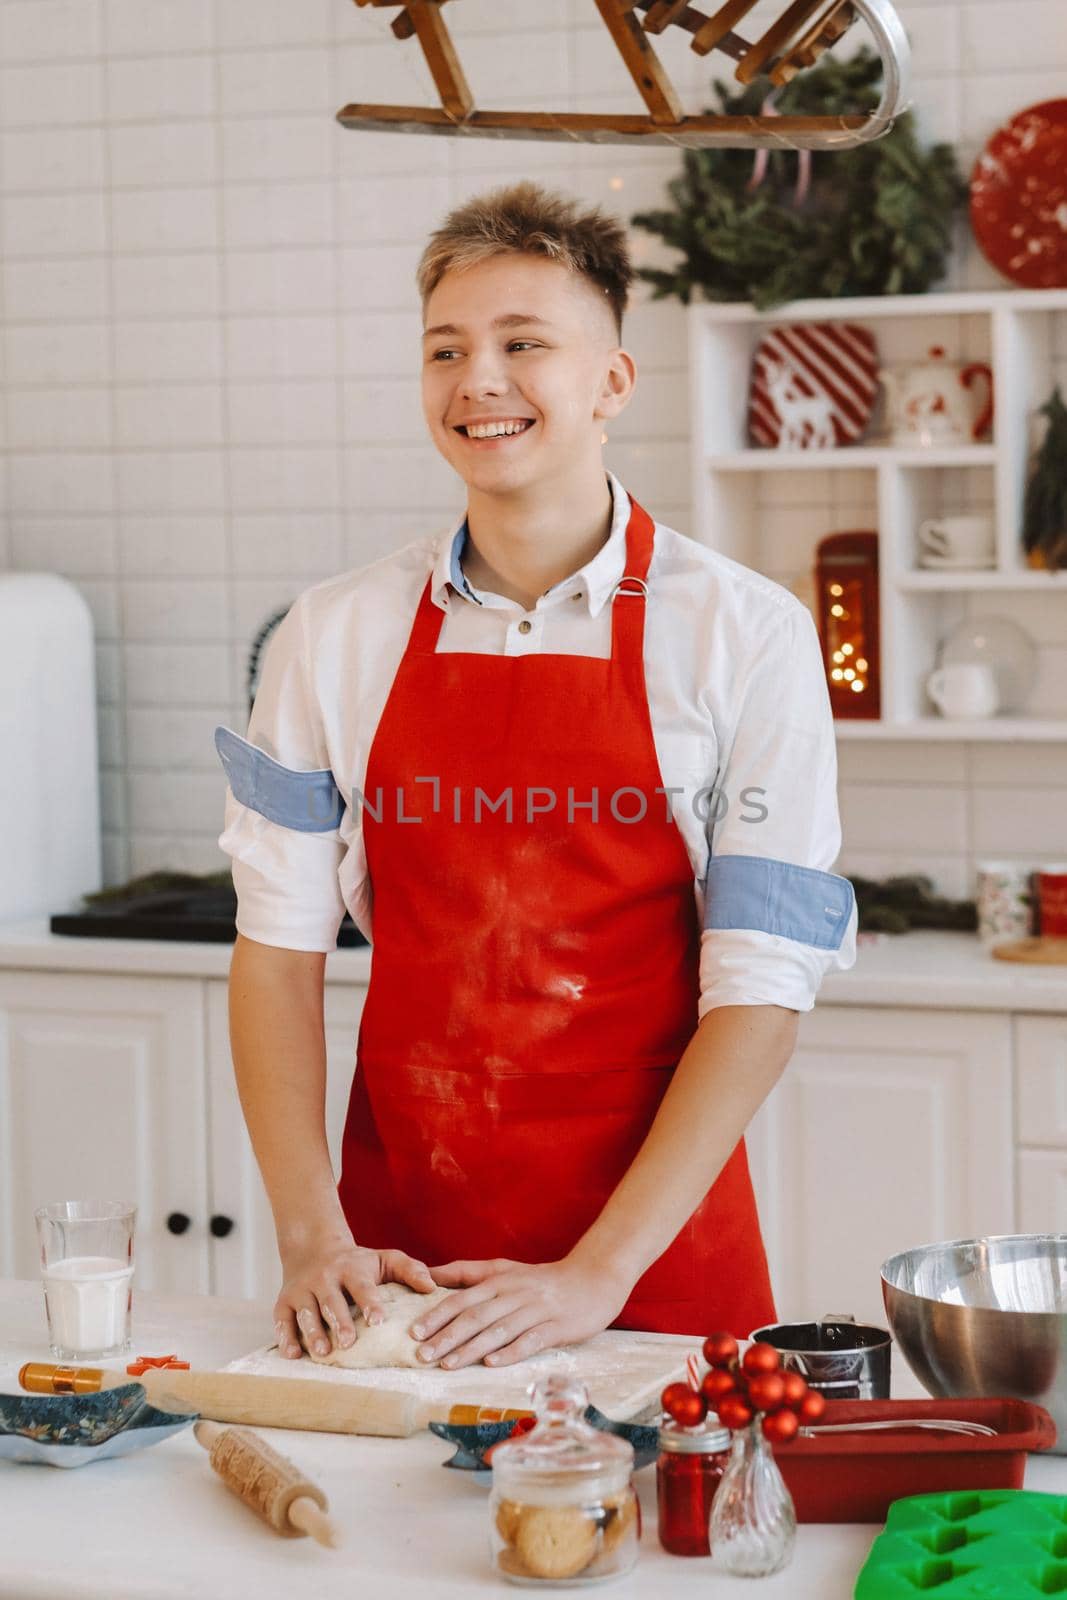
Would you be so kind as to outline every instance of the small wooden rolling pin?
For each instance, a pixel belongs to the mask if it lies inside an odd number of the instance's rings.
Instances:
[[[26,1363],[19,1372],[19,1382],[26,1391],[50,1394],[90,1393],[140,1382],[152,1404],[162,1409],[198,1411],[204,1419],[257,1426],[399,1438],[408,1437],[435,1421],[457,1424],[515,1420],[531,1415],[530,1411],[424,1402],[412,1394],[309,1379],[288,1379],[237,1373],[150,1368],[134,1378],[124,1372],[41,1363]]]
[[[209,1451],[210,1464],[235,1495],[280,1534],[294,1538],[309,1534],[320,1544],[334,1549],[340,1542],[339,1529],[326,1514],[329,1505],[323,1492],[290,1461],[261,1439],[244,1430],[223,1427],[216,1422],[200,1420],[193,1427],[197,1441]]]

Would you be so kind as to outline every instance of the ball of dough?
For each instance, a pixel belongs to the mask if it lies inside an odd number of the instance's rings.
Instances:
[[[320,1356],[307,1352],[315,1363],[354,1369],[385,1367],[431,1367],[437,1364],[423,1362],[417,1357],[418,1342],[410,1334],[410,1325],[457,1291],[447,1288],[438,1288],[424,1295],[401,1284],[388,1283],[380,1287],[379,1293],[383,1314],[382,1322],[371,1327],[367,1324],[361,1313],[354,1313],[355,1341],[348,1349],[335,1345],[327,1356]]]
[[[559,1580],[577,1576],[590,1562],[597,1552],[597,1524],[581,1507],[567,1506],[555,1507],[533,1506],[524,1508],[515,1539],[516,1554],[531,1573],[542,1578]]]

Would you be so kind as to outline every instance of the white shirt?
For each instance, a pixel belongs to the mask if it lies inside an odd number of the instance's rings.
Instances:
[[[678,824],[693,866],[695,899],[702,926],[699,1013],[727,1004],[769,1004],[809,1011],[824,972],[851,966],[855,958],[856,905],[847,881],[828,873],[840,849],[834,729],[817,633],[809,611],[787,589],[657,522],[649,574],[644,647],[646,686],[659,768]],[[445,612],[437,650],[515,655],[548,652],[607,657],[611,649],[611,595],[624,570],[629,496],[610,472],[614,514],[608,540],[584,567],[542,595],[528,612],[516,601],[471,588],[460,570],[466,522],[303,591],[270,641],[247,734],[249,759],[290,769],[276,777],[329,769],[344,808],[338,826],[311,833],[280,824],[228,792],[220,848],[232,858],[240,934],[265,944],[300,950],[332,951],[346,906],[360,930],[372,939],[372,897],[362,833],[362,802],[369,751],[428,576],[433,602]],[[805,912],[829,918],[832,940],[806,936],[807,922],[762,910],[782,886],[805,899]],[[706,896],[711,863],[713,883],[723,882],[722,899]]]

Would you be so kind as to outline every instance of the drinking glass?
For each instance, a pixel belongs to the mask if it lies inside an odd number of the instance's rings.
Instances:
[[[124,1201],[60,1201],[35,1210],[50,1343],[53,1354],[62,1361],[119,1356],[129,1349],[136,1206]]]

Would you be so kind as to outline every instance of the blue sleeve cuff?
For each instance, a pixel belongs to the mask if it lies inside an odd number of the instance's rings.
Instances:
[[[344,814],[344,805],[330,769],[298,771],[287,768],[228,728],[219,726],[215,731],[215,746],[235,798],[243,805],[282,826],[306,833],[328,832],[337,829]]]
[[[774,859],[743,855],[713,856],[708,867],[704,928],[718,930],[741,929],[765,932],[821,949],[839,950],[846,932],[856,897],[848,878]]]

